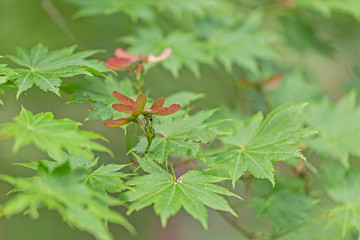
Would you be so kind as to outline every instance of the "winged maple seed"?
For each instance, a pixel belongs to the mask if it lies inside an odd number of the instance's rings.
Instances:
[[[128,52],[127,52],[121,48],[117,48],[114,53],[115,55],[116,56],[111,58],[106,62],[106,66],[111,69],[119,71],[123,71],[128,69],[133,66],[136,67],[136,71],[134,72],[138,73],[142,70],[144,62],[145,63],[152,63],[161,61],[167,58],[171,55],[172,49],[170,48],[166,48],[159,56],[155,56],[151,54],[145,56],[139,55],[136,56]]]
[[[135,101],[132,99],[120,93],[121,92],[114,91],[113,94],[114,98],[122,104],[113,104],[112,107],[116,110],[125,113],[131,114],[131,116],[127,118],[123,118],[109,121],[103,124],[107,127],[119,127],[128,123],[136,121],[137,117],[141,114],[145,116],[154,115],[158,115],[163,116],[170,115],[177,112],[180,108],[180,104],[173,104],[168,107],[163,107],[165,100],[163,97],[157,98],[153,104],[152,104],[151,108],[145,108],[147,100],[146,96],[142,93],[138,95]]]

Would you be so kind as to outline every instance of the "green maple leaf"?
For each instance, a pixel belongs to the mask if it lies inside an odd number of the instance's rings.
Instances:
[[[227,72],[231,72],[232,66],[234,64],[256,73],[258,72],[258,59],[264,60],[275,59],[277,56],[270,46],[276,39],[275,35],[269,32],[259,30],[259,25],[260,27],[263,15],[256,11],[255,13],[247,17],[247,19],[240,23],[237,23],[228,19],[222,22],[212,21],[204,22],[199,25],[199,30],[207,39],[208,44],[206,45],[206,49],[211,58],[217,60],[224,65]]]
[[[85,180],[92,188],[97,189],[104,190],[111,193],[120,192],[126,188],[124,183],[121,179],[121,178],[126,176],[127,175],[118,171],[125,167],[128,165],[111,164],[107,164],[109,165],[103,165],[98,168],[88,175]]]
[[[89,112],[90,113],[87,119],[96,120],[94,119],[104,120],[121,118],[129,116],[128,115],[117,111],[112,108],[112,104],[117,102],[112,95],[113,91],[121,91],[121,93],[132,98],[136,98],[136,93],[133,88],[131,81],[129,79],[125,79],[118,81],[110,77],[106,79],[101,79],[94,77],[88,77],[85,82],[80,83],[73,86],[68,86],[71,88],[75,88],[75,95],[72,100],[74,102],[90,102],[94,110]]]
[[[289,102],[293,103],[298,104],[305,102],[311,102],[318,99],[321,93],[319,86],[313,82],[307,81],[306,76],[303,72],[298,69],[294,69],[291,72],[285,73],[283,78],[282,83],[279,87],[272,91],[270,93],[274,105],[278,106]],[[298,89],[302,89],[302,91],[298,91]]]
[[[100,15],[110,15],[119,12],[121,12],[129,16],[133,21],[137,21],[140,17],[140,19],[148,20],[153,18],[153,13],[151,7],[154,3],[148,0],[140,0],[136,1],[128,0],[104,0],[100,1],[94,0],[65,0],[72,4],[80,6],[82,8],[74,15],[77,17],[89,16]]]
[[[168,155],[182,156],[190,155],[196,157],[201,157],[200,150],[200,143],[207,143],[215,139],[217,136],[226,134],[217,127],[218,122],[212,123],[206,123],[205,121],[211,117],[216,110],[212,110],[210,111],[202,111],[192,115],[189,115],[185,112],[179,112],[176,114],[159,119],[154,117],[154,122],[153,126],[156,132],[156,136],[151,145],[147,153],[150,158],[154,159],[160,163],[167,160]],[[138,144],[132,151],[143,152],[147,145],[146,139],[141,139]]]
[[[336,11],[345,13],[351,15],[359,20],[360,20],[360,2],[356,0],[307,0],[304,0],[300,1],[296,1],[296,7],[302,8],[306,8],[314,10],[322,13],[327,16],[330,16],[332,12]]]
[[[360,149],[358,143],[358,139],[360,139],[360,107],[356,105],[356,92],[351,92],[343,98],[334,106],[326,99],[319,103],[310,106],[306,119],[307,124],[313,127],[319,131],[319,135],[315,138],[308,141],[312,149],[325,156],[330,156],[338,160],[346,167],[350,167],[349,162],[349,156],[352,155],[360,157]]]
[[[38,170],[39,164],[41,164],[47,167],[51,171],[55,168],[59,166],[59,164],[61,164],[65,162],[69,162],[71,167],[74,169],[79,169],[77,168],[85,169],[89,170],[98,163],[98,158],[94,159],[94,157],[93,153],[89,151],[89,153],[87,154],[83,154],[69,153],[65,151],[63,151],[59,159],[59,156],[50,156],[54,160],[56,161],[48,160],[38,160],[30,162],[22,163],[15,163],[15,165],[18,165],[27,167],[34,170]]]
[[[360,234],[360,179],[359,174],[353,171],[347,171],[343,168],[338,166],[333,166],[326,171],[327,179],[327,184],[326,191],[328,195],[336,204],[331,208],[327,214],[328,224],[333,225],[342,226],[342,234],[344,238],[348,230],[349,230],[355,227]]]
[[[197,100],[205,97],[205,94],[201,93],[196,93],[188,91],[179,91],[166,97],[166,102],[170,104],[174,104],[172,103],[178,104],[180,105],[182,109],[189,106],[189,104]]]
[[[5,91],[1,89],[4,88],[9,88],[7,82],[7,78],[11,76],[16,74],[17,73],[10,68],[5,66],[7,65],[5,64],[0,64],[0,96],[4,94]],[[3,103],[1,99],[0,100],[0,105],[3,105]]]
[[[194,34],[178,30],[170,32],[169,34],[165,35],[160,28],[151,27],[151,28],[137,28],[135,35],[120,38],[122,42],[132,45],[128,50],[133,53],[145,55],[150,54],[159,54],[166,48],[172,48],[172,53],[169,58],[161,62],[161,65],[172,73],[174,77],[179,77],[179,72],[182,67],[186,67],[198,77],[201,75],[199,69],[200,63],[204,63],[209,62],[206,53],[205,55],[204,43],[198,40]]]
[[[79,181],[83,176],[82,172],[71,171],[69,163],[67,162],[51,170],[41,163],[38,167],[38,176],[27,178],[14,178],[4,175],[0,176],[1,180],[11,183],[15,187],[14,192],[18,193],[4,205],[0,212],[0,216],[9,216],[22,213],[23,212],[29,214],[33,217],[39,217],[38,208],[45,208],[58,211],[62,216],[64,221],[70,225],[76,227],[81,230],[86,231],[94,235],[98,240],[112,240],[113,238],[107,227],[107,222],[111,222],[122,225],[133,233],[135,231],[132,225],[119,213],[110,209],[110,206],[122,205],[121,201],[113,198],[104,193],[100,193]]]
[[[88,169],[94,166],[98,163],[98,158],[94,158],[94,154],[89,150],[87,154],[82,152],[80,154],[72,152],[67,152],[63,151],[62,154],[59,159],[56,159],[56,156],[49,156],[52,157],[54,160],[59,161],[69,161],[72,167],[77,168],[83,168]]]
[[[0,64],[0,86],[7,81],[6,79],[11,76],[16,74],[16,72],[10,68],[5,65],[7,64]]]
[[[306,196],[302,195],[298,193],[289,193],[285,191],[274,193],[269,197],[265,199],[261,198],[255,198],[251,204],[252,206],[256,208],[258,215],[267,215],[270,219],[275,225],[278,230],[284,228],[293,231],[297,229],[301,223],[307,222],[311,220],[311,218],[307,212],[316,202],[312,199]]]
[[[230,147],[217,156],[218,161],[226,167],[232,180],[233,186],[246,170],[250,172],[255,178],[267,178],[273,185],[275,184],[274,175],[274,169],[273,162],[287,160],[293,158],[301,158],[305,159],[296,145],[308,136],[317,132],[309,128],[302,128],[299,119],[306,104],[298,105],[285,104],[273,110],[265,119],[260,112],[249,119],[246,123],[240,122],[236,122],[234,127],[233,134],[227,135],[222,139]]]
[[[140,210],[150,205],[154,204],[154,210],[160,216],[162,225],[164,228],[168,219],[179,211],[183,207],[191,216],[200,221],[204,228],[207,229],[207,222],[208,214],[205,206],[218,210],[229,212],[235,216],[237,216],[226,200],[217,194],[228,196],[239,197],[225,188],[211,183],[224,181],[226,178],[211,176],[206,174],[199,170],[191,170],[176,179],[171,175],[147,157],[143,158],[137,157],[138,162],[143,170],[149,174],[135,178],[127,182],[128,186],[133,186],[129,191],[124,194],[127,201],[131,202],[128,213]]]
[[[180,1],[164,0],[159,0],[154,6],[166,12],[169,12],[174,16],[178,17],[182,17],[184,13],[188,13],[201,16],[205,15],[208,11],[217,9],[221,6],[220,1],[216,0],[184,0]]]
[[[29,111],[23,108],[20,113],[15,119],[13,123],[3,124],[0,130],[0,135],[14,136],[15,140],[13,150],[16,152],[22,146],[32,143],[38,148],[46,152],[55,159],[62,159],[63,154],[63,150],[82,155],[89,156],[89,150],[93,150],[105,152],[112,154],[110,150],[99,143],[92,141],[94,139],[98,139],[107,140],[103,137],[95,133],[86,131],[78,130],[80,123],[78,123],[69,119],[62,119],[58,120],[53,117],[52,113],[41,113],[34,115]]]
[[[282,34],[285,36],[288,43],[291,47],[297,51],[306,53],[310,50],[317,51],[327,55],[331,55],[334,51],[334,47],[327,39],[320,35],[316,25],[312,19],[299,17],[299,15],[291,15],[287,16],[282,16],[280,19],[282,26]]]
[[[63,152],[61,159],[53,159],[58,161],[43,160],[39,160],[26,163],[16,163],[16,165],[24,166],[34,170],[38,170],[39,165],[43,165],[51,171],[52,171],[60,165],[58,164],[63,164],[65,162],[69,162],[71,168],[75,170],[80,169],[85,169],[90,174],[84,175],[83,181],[93,189],[100,191],[105,191],[111,193],[121,192],[122,190],[126,189],[126,185],[121,178],[122,178],[128,175],[119,171],[128,165],[111,164],[103,165],[99,167],[93,171],[91,168],[95,166],[98,162],[98,158],[94,160],[92,153],[88,156],[71,153]]]
[[[145,20],[153,20],[158,12],[158,11],[165,12],[169,12],[173,15],[180,17],[184,12],[199,15],[203,15],[210,9],[214,9],[219,6],[219,0],[185,0],[181,1],[163,0],[156,1],[142,0],[135,1],[129,0],[104,0],[100,1],[94,0],[67,0],[67,2],[80,6],[82,8],[74,15],[79,17],[83,16],[104,15],[109,15],[117,12],[121,12],[129,16],[133,21],[137,21],[139,18]]]
[[[29,51],[19,47],[17,51],[17,56],[8,56],[12,61],[24,68],[13,69],[18,74],[10,76],[8,79],[15,80],[18,88],[17,97],[23,92],[32,87],[34,84],[44,91],[51,91],[60,96],[59,87],[61,83],[61,78],[66,77],[71,77],[82,74],[87,75],[102,75],[101,71],[107,71],[104,64],[96,60],[87,60],[86,58],[99,52],[99,50],[83,51],[84,52],[73,53],[75,49],[75,46],[54,51],[48,52],[47,48],[40,43]]]

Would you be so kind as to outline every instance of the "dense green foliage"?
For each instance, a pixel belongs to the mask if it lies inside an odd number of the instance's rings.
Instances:
[[[99,240],[126,239],[111,233],[108,223],[120,225],[132,235],[142,231],[141,226],[130,220],[132,214],[151,206],[164,228],[182,208],[205,229],[210,229],[208,208],[218,213],[239,232],[233,239],[360,239],[360,175],[358,162],[360,155],[360,108],[358,104],[359,80],[360,4],[358,0],[141,0],[66,0],[55,4],[50,0],[42,0],[43,9],[74,43],[81,42],[72,30],[60,9],[76,6],[72,21],[88,18],[103,19],[105,24],[114,24],[113,19],[127,20],[114,23],[125,31],[112,42],[119,45],[114,54],[101,50],[89,50],[85,45],[65,47],[53,50],[40,43],[18,48],[16,54],[0,57],[0,96],[14,96],[13,104],[21,105],[16,101],[33,93],[33,87],[58,97],[71,96],[61,103],[77,103],[77,108],[88,108],[89,114],[83,121],[91,121],[96,127],[90,131],[78,129],[82,124],[69,113],[66,118],[58,119],[51,104],[44,104],[46,112],[33,112],[24,107],[14,119],[0,125],[0,140],[12,141],[14,155],[33,145],[47,157],[35,156],[28,162],[18,160],[17,167],[31,170],[31,177],[13,176],[5,172],[0,175],[0,179],[14,187],[7,196],[1,195],[0,216],[8,217],[22,213],[38,219],[41,209],[54,210],[70,226],[89,233]],[[330,71],[326,78],[335,72],[330,69],[322,69],[321,64],[329,59],[346,62],[350,77],[319,82],[316,73]],[[119,142],[111,146],[101,134],[106,124]],[[215,79],[217,96],[193,90],[196,83],[206,92],[211,88],[209,76]],[[168,81],[177,87],[185,78],[192,78],[185,90],[178,86],[173,94],[164,87]],[[127,154],[115,154],[120,142]],[[0,113],[2,105],[7,106],[7,101],[0,100]],[[97,45],[109,49],[100,40]],[[213,104],[204,104],[208,98]],[[221,88],[228,83],[229,89]],[[43,42],[40,36],[36,42]]]

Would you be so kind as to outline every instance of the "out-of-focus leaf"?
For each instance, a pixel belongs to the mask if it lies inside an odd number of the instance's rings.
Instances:
[[[294,70],[293,71],[284,73],[284,77],[283,82],[279,87],[270,93],[273,104],[277,106],[287,103],[291,103],[298,104],[305,102],[312,102],[319,99],[321,95],[321,91],[317,85],[306,80],[306,75],[301,72],[302,71]]]
[[[311,104],[306,119],[307,124],[313,127],[319,131],[319,135],[308,141],[311,148],[322,155],[331,157],[341,162],[346,168],[350,167],[348,159],[351,154],[360,158],[360,150],[358,142],[360,138],[360,108],[356,103],[356,93],[353,91],[345,96],[334,106],[326,99],[319,103]]]
[[[299,8],[305,8],[320,12],[326,16],[330,16],[332,12],[342,12],[346,14],[348,14],[360,20],[360,2],[356,0],[303,0],[299,1],[296,1],[296,2],[295,6]]]
[[[258,73],[258,61],[259,59],[263,60],[276,59],[277,56],[270,46],[276,39],[276,35],[268,31],[261,30],[260,25],[262,21],[262,15],[259,11],[247,17],[243,22],[234,22],[228,21],[221,24],[216,24],[212,21],[204,22],[199,25],[199,28],[211,29],[211,31],[206,33],[207,40],[206,49],[211,58],[217,60],[222,64],[223,64],[228,72],[232,71],[232,66],[235,65],[242,67],[247,70]],[[208,27],[206,25],[218,26],[218,28]]]
[[[273,193],[268,199],[261,198],[257,198],[250,204],[256,208],[258,215],[267,215],[274,224],[278,230],[284,228],[293,231],[297,229],[301,223],[311,221],[311,217],[306,211],[313,206],[316,202],[316,201],[304,195],[284,192]]]
[[[10,68],[5,65],[7,64],[0,64],[0,87],[1,85],[1,84],[5,83],[7,78],[11,76],[16,74],[16,72]]]
[[[316,25],[313,24],[313,21],[294,15],[296,16],[285,16],[280,19],[283,26],[283,30],[284,35],[287,39],[287,40],[297,52],[304,52],[310,49],[326,54],[331,54],[333,48],[328,39],[323,39],[316,29]]]
[[[166,102],[171,103],[175,103],[180,105],[182,109],[186,107],[192,102],[205,97],[205,95],[201,93],[197,93],[186,91],[180,91],[166,97]]]
[[[338,166],[332,166],[327,168],[326,175],[326,185],[327,183],[326,191],[328,195],[335,203],[333,207],[332,206],[327,215],[328,224],[341,226],[342,230],[342,237],[344,238],[349,229],[355,228],[360,234],[360,179],[359,174],[353,171],[347,172],[345,169]]]
[[[108,15],[121,12],[129,16],[134,22],[140,19],[145,20],[153,20],[157,14],[164,12],[165,13],[169,13],[173,16],[180,17],[185,13],[197,15],[204,15],[210,9],[215,9],[221,6],[219,0],[184,0],[180,1],[166,0],[159,0],[155,1],[149,0],[139,0],[135,1],[131,0],[104,0],[100,1],[96,0],[65,0],[71,4],[78,5],[81,9],[74,15],[78,17],[100,15]]]
[[[121,38],[121,42],[123,42],[131,45],[129,51],[133,53],[145,55],[150,54],[160,54],[165,48],[172,48],[172,53],[169,58],[161,62],[161,65],[172,73],[174,77],[179,77],[179,72],[182,67],[186,67],[198,77],[200,77],[199,64],[208,62],[208,58],[205,52],[204,43],[197,39],[197,36],[192,33],[185,32],[178,30],[173,31],[166,35],[162,32],[161,28],[152,27],[148,28],[137,28],[135,34]]]
[[[38,209],[45,207],[49,209],[58,211],[62,216],[64,221],[70,225],[76,227],[81,230],[86,231],[94,235],[98,240],[112,240],[113,238],[107,227],[107,222],[112,222],[122,225],[134,234],[135,229],[123,216],[108,208],[112,206],[121,205],[120,201],[109,196],[105,193],[100,193],[80,181],[84,174],[77,172],[72,172],[68,162],[51,170],[44,165],[38,164],[38,176],[30,178],[14,178],[4,175],[1,176],[1,180],[8,182],[14,186],[17,194],[7,202],[1,210],[0,215],[10,216],[24,212],[34,217],[38,217]]]

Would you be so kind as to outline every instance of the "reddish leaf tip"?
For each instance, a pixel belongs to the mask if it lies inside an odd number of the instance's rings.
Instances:
[[[121,48],[117,48],[116,50],[115,48],[114,55],[118,58],[127,58],[132,60],[136,58],[135,57],[134,55],[130,53],[125,51],[125,50]]]
[[[167,48],[162,51],[162,52],[159,56],[155,56],[152,54],[151,54],[147,56],[145,61],[151,63],[158,62],[164,60],[170,56],[172,52],[172,49],[171,48]]]
[[[161,98],[156,99],[154,103],[153,103],[151,108],[158,108],[163,106],[165,102],[165,98],[163,97],[159,97]]]
[[[127,113],[131,114],[133,110],[134,106],[135,105],[119,104],[113,104],[112,107],[116,110],[120,112]]]
[[[135,103],[132,99],[124,95],[119,92],[115,91],[113,91],[113,95],[115,99],[121,103],[129,105],[134,105]]]
[[[122,58],[112,57],[111,59],[110,57],[106,63],[106,66],[111,69],[118,71],[122,71],[127,69],[133,62],[133,60],[131,59],[126,58]]]
[[[176,113],[179,110],[181,106],[178,104],[173,104],[169,107],[162,107],[149,109],[151,114],[158,115],[164,116],[169,115]]]
[[[104,123],[104,126],[113,128],[114,127],[118,127],[128,124],[130,122],[130,118],[120,118],[122,119],[112,120],[108,121]]]

